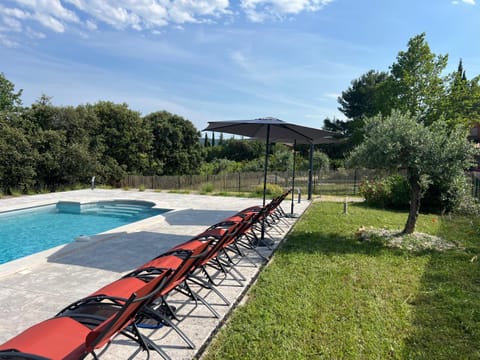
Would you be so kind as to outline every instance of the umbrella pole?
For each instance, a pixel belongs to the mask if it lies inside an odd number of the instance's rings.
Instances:
[[[266,193],[267,181],[268,161],[269,152],[270,138],[270,125],[267,126],[266,146],[265,155],[264,172],[263,201],[263,206],[267,205],[266,204]]]
[[[270,139],[270,124],[268,124],[267,127],[266,146],[265,155],[264,174],[264,178],[263,199],[263,207],[265,207],[266,203],[266,192],[267,182],[268,160],[269,153]],[[265,228],[265,215],[262,220],[261,233],[261,240],[262,244],[264,242]]]
[[[294,199],[295,181],[295,176],[296,158],[296,140],[294,140],[293,149],[293,164],[292,179],[291,204],[291,215],[293,215],[294,211]]]
[[[312,185],[313,165],[313,159],[314,145],[312,142],[310,145],[309,160],[309,164],[308,183],[308,200],[311,200],[312,198]]]

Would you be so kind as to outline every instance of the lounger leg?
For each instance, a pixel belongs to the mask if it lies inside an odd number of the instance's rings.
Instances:
[[[170,327],[183,339],[190,349],[195,349],[195,345],[178,326],[169,319],[168,316],[165,316],[151,307],[146,307],[142,312],[146,315],[158,321],[162,321],[163,322],[168,326]]]

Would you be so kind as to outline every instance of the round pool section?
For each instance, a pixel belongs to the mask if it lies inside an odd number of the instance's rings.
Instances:
[[[72,241],[76,238],[94,235],[151,217],[162,214],[170,210],[154,208],[155,204],[147,201],[116,200],[82,204],[75,202],[60,202],[55,204],[11,211],[0,213],[0,264],[58,246]]]

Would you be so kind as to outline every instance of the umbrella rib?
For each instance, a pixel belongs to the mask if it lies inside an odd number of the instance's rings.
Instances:
[[[313,140],[314,139],[310,137],[303,134],[296,130],[291,128],[291,127],[282,124],[282,127],[288,129],[288,130],[293,132],[310,141],[311,143]]]

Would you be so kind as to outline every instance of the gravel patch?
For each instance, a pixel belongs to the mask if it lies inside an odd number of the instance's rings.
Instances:
[[[388,247],[398,248],[411,251],[423,251],[427,250],[444,251],[458,249],[463,249],[460,245],[437,236],[418,232],[411,234],[404,234],[398,230],[379,229],[362,227],[357,230],[356,235],[357,239],[361,241],[377,241],[381,242]]]

